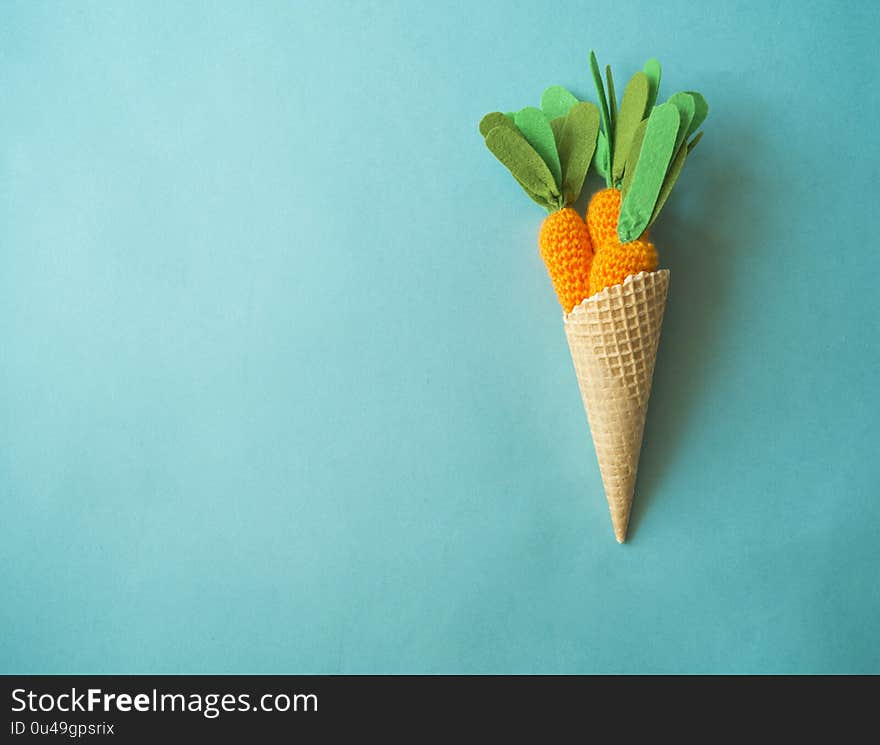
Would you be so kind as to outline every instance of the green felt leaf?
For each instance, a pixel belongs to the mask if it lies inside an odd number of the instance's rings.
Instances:
[[[543,160],[520,132],[503,124],[490,130],[486,137],[486,145],[502,164],[506,166],[520,184],[537,202],[539,197],[548,204],[560,202],[561,196],[552,174]]]
[[[564,207],[562,197],[556,193],[548,195],[536,193],[514,174],[512,174],[522,189],[531,199],[542,207],[548,212],[553,212]],[[522,136],[516,129],[516,133]]]
[[[481,119],[479,128],[485,138],[490,131],[496,127],[507,127],[521,139],[522,135],[516,127],[511,115],[503,114],[500,112],[492,112]],[[531,199],[549,211],[554,209],[558,209],[558,205],[551,202],[546,196],[542,196],[534,192],[517,177],[518,182],[523,189]]]
[[[515,120],[515,113],[517,112],[505,112],[505,117],[506,117],[512,122],[516,121]]]
[[[516,179],[523,190],[532,200],[549,212],[556,211],[562,207],[561,198],[554,199],[536,194],[518,179]]]
[[[500,112],[491,112],[483,117],[479,124],[479,131],[485,138],[492,129],[497,126],[510,126],[512,129],[516,125],[504,114]]]
[[[599,127],[599,112],[595,105],[582,101],[571,108],[566,118],[559,146],[559,155],[562,163],[563,177],[562,187],[565,204],[572,205],[580,195],[588,168],[593,156]]]
[[[613,154],[612,155],[612,177],[615,182],[623,176],[626,158],[631,146],[633,134],[644,117],[649,89],[648,77],[642,72],[636,72],[628,83],[623,95],[615,129]]]
[[[548,120],[542,111],[533,107],[527,107],[516,113],[515,124],[525,138],[547,165],[555,180],[557,187],[561,187],[562,179],[560,162],[553,131]]]
[[[675,94],[668,99],[668,103],[672,104],[678,109],[680,118],[680,126],[675,145],[676,154],[689,129],[695,113],[695,103],[693,97],[688,93],[680,92]]]
[[[658,216],[679,176],[685,162],[686,157],[688,153],[688,147],[684,146],[679,148],[669,168],[660,191],[651,217],[648,226],[654,223]]]
[[[590,67],[597,93],[601,117],[602,126],[609,144],[613,142],[614,135],[609,113],[608,104],[597,59],[595,53],[591,49],[590,56]]]
[[[621,197],[624,198],[630,188],[640,154],[647,125],[649,119],[644,119],[637,128],[633,136],[629,153],[627,155],[623,180],[621,188]]]
[[[617,100],[614,85],[612,71],[610,65],[606,65],[606,71],[607,93],[609,101],[609,112],[612,128],[612,129],[616,130],[617,124]]]
[[[541,108],[549,121],[561,117],[565,117],[573,106],[578,103],[578,99],[570,92],[562,86],[555,85],[548,88],[543,92],[541,99]]]
[[[610,151],[605,133],[600,131],[597,137],[596,149],[594,155],[593,164],[596,171],[606,182],[606,184],[609,188],[612,186],[610,176]]]
[[[566,117],[564,116],[560,116],[550,121],[551,128],[553,132],[555,141],[557,146],[557,150],[559,149],[559,145]]]
[[[636,239],[644,231],[650,220],[674,152],[674,147],[680,124],[680,118],[678,110],[674,105],[667,102],[655,108],[650,115],[633,177],[628,192],[622,202],[620,216],[618,223],[618,235],[622,243]]]
[[[693,98],[695,106],[695,113],[685,137],[690,137],[702,125],[708,114],[708,104],[705,99],[700,93],[693,91],[686,92]]]
[[[688,154],[693,151],[696,146],[703,136],[703,132],[701,131],[695,135],[693,139],[689,142],[687,146],[688,150]]]
[[[646,112],[650,112],[656,102],[658,94],[661,77],[661,65],[657,59],[651,58],[645,64],[643,71],[648,78],[650,86],[648,98],[646,106]]]

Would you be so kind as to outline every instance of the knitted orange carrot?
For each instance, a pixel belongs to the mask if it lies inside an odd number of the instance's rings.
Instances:
[[[586,223],[571,206],[578,198],[594,152],[599,123],[599,112],[593,104],[579,101],[565,89],[555,85],[544,92],[541,109],[527,107],[514,114],[489,113],[480,121],[480,130],[490,151],[507,167],[527,194],[549,212],[539,231],[539,248],[560,303],[567,314],[589,294],[593,249]]]
[[[676,93],[665,103],[655,107],[661,71],[659,62],[653,59],[631,78],[626,88],[618,110],[610,67],[605,67],[609,90],[607,99],[595,54],[591,52],[591,67],[599,99],[603,130],[598,134],[595,161],[596,170],[605,178],[607,188],[594,194],[589,203],[586,220],[595,252],[591,268],[590,295],[595,294],[606,287],[622,283],[629,276],[643,271],[652,272],[658,267],[657,253],[646,231],[656,219],[681,171],[686,157],[694,148],[703,133],[699,133],[689,140],[705,119],[708,109],[705,99],[697,92]]]

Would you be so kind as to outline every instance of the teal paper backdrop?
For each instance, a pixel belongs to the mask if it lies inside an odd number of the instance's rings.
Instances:
[[[0,673],[880,673],[880,431],[877,235],[878,10],[873,2],[574,3],[21,2],[0,10]],[[536,104],[544,87],[557,82],[592,100],[589,47],[615,69],[619,86],[652,55],[663,61],[661,100],[680,88],[702,91],[712,106],[703,138],[654,230],[671,285],[628,545],[615,542],[556,302],[535,244],[542,213],[485,149],[476,125],[484,112]]]

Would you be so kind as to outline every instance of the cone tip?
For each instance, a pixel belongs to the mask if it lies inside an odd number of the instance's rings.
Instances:
[[[612,523],[615,536],[616,539],[619,544],[623,544],[626,540],[628,530],[629,516],[628,512],[623,515],[616,513],[612,513]]]

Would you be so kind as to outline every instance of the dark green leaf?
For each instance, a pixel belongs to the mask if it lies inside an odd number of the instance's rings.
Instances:
[[[561,196],[553,177],[546,164],[521,133],[512,128],[502,125],[491,129],[486,137],[486,145],[502,164],[506,166],[525,190],[534,198],[541,198],[548,204],[559,201]]]
[[[559,154],[562,165],[563,175],[562,187],[565,204],[572,205],[579,196],[594,152],[599,125],[599,112],[595,105],[584,101],[573,106],[566,118],[559,144]]]
[[[609,101],[609,112],[612,129],[616,131],[617,127],[617,102],[611,67],[610,65],[606,65],[606,69],[607,93]]]
[[[633,136],[629,153],[627,155],[623,180],[621,188],[621,198],[624,199],[630,188],[640,154],[647,125],[649,119],[644,119],[637,128]]]
[[[590,56],[590,67],[597,93],[603,129],[610,145],[613,141],[613,128],[610,119],[609,111],[601,74],[597,59],[595,53],[591,49]]]
[[[548,197],[538,195],[533,192],[518,179],[516,179],[523,190],[532,200],[549,212],[556,211],[562,207],[561,198],[555,199]]]
[[[625,159],[629,152],[633,135],[644,116],[648,97],[649,85],[647,76],[642,72],[636,72],[630,80],[624,92],[615,129],[613,154],[612,155],[612,176],[615,182],[623,176],[625,165]]]
[[[515,124],[504,114],[500,112],[491,112],[483,117],[479,124],[479,129],[484,139],[492,129],[497,126],[506,126],[515,127]]]
[[[559,145],[566,116],[560,116],[550,121],[551,128],[553,132],[555,141],[557,146],[557,150],[559,149]]]

